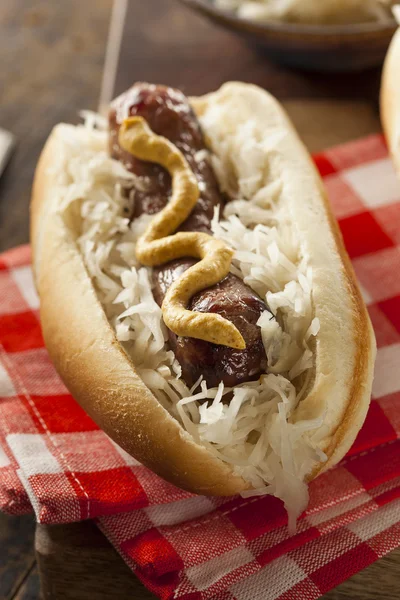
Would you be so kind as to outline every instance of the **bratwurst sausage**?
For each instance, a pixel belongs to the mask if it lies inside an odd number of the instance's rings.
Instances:
[[[198,181],[200,196],[195,207],[189,217],[180,227],[179,231],[200,231],[209,233],[211,220],[216,206],[222,206],[223,202],[213,170],[208,160],[199,123],[184,94],[178,90],[162,86],[142,83],[138,83],[113,102],[109,116],[110,134],[110,152],[112,157],[122,162],[127,169],[139,178],[139,183],[130,190],[130,199],[132,203],[132,220],[144,213],[153,215],[163,209],[171,195],[171,178],[168,172],[157,164],[144,162],[136,158],[130,153],[121,148],[118,142],[119,127],[124,118],[131,116],[140,116],[144,118],[153,132],[170,140],[183,153]]]
[[[110,129],[110,151],[113,158],[122,161],[126,168],[138,178],[129,193],[132,203],[131,219],[135,219],[142,214],[156,214],[166,205],[171,195],[171,179],[169,173],[157,164],[143,162],[121,148],[118,142],[118,131],[123,119],[132,116],[142,116],[155,133],[165,137],[175,144],[184,155],[196,177],[199,185],[200,197],[191,214],[181,226],[179,231],[194,231],[211,232],[211,221],[215,208],[225,203],[208,157],[199,123],[186,98],[180,91],[165,87],[139,83],[115,100],[111,108],[109,119]],[[179,337],[169,330],[170,346],[182,368],[182,376],[188,386],[192,386],[202,374],[209,387],[214,387],[221,381],[229,387],[258,378],[266,370],[267,362],[260,329],[256,324],[260,316],[268,307],[240,278],[230,274],[216,285],[198,293],[190,300],[189,310],[201,312],[214,312],[234,323],[246,342],[246,350],[239,350],[214,344],[193,338]],[[170,285],[180,277],[184,271],[194,264],[195,260],[187,258],[174,261],[153,269],[154,297],[160,306]]]
[[[242,335],[246,343],[246,350],[237,350],[225,346],[213,344],[193,338],[179,337],[169,330],[169,342],[182,369],[182,374],[187,384],[191,387],[202,374],[209,387],[217,386],[222,381],[229,387],[258,378],[262,372],[266,370],[267,363],[260,333],[260,329],[256,324],[261,314],[266,310],[266,306],[258,296],[236,276],[230,274],[218,284],[194,295],[188,307],[192,311],[216,313],[233,322]],[[194,264],[195,260],[189,259],[177,260],[157,268],[153,271],[154,289],[154,297],[160,306],[169,287],[184,271]]]

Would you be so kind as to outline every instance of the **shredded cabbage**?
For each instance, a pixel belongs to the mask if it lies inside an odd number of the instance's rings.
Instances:
[[[234,11],[242,18],[263,22],[274,21],[287,21],[305,23],[321,23],[325,24],[352,23],[378,20],[388,20],[390,16],[390,7],[397,2],[392,0],[262,0],[214,0],[215,5],[223,10]]]
[[[216,211],[212,224],[213,235],[226,241],[234,250],[232,271],[238,275],[266,301],[274,315],[264,312],[258,321],[269,364],[268,372],[257,381],[245,383],[232,390],[221,383],[217,388],[208,388],[202,377],[190,390],[181,378],[181,368],[166,344],[167,334],[160,309],[152,295],[149,269],[139,266],[135,256],[135,244],[151,218],[145,214],[130,224],[125,214],[128,200],[122,190],[136,180],[122,166],[106,154],[107,132],[100,129],[102,124],[89,114],[86,127],[64,127],[66,179],[60,209],[64,215],[78,215],[79,225],[77,243],[100,300],[122,346],[135,363],[138,373],[160,402],[182,425],[195,441],[205,446],[211,453],[232,466],[234,471],[255,488],[245,495],[272,494],[282,499],[288,511],[292,530],[297,517],[307,505],[308,495],[305,478],[315,465],[325,458],[322,452],[312,446],[307,433],[321,426],[322,420],[291,422],[292,413],[313,379],[315,338],[319,330],[319,321],[313,316],[312,295],[312,270],[303,254],[294,229],[279,212],[279,200],[283,191],[279,182],[262,182],[266,148],[243,128],[238,133],[238,143],[243,139],[241,158],[247,157],[248,165],[243,167],[234,191],[235,197],[227,206],[221,219]],[[229,190],[232,182],[225,179],[228,170],[225,163],[228,149],[220,148],[212,158],[222,189]],[[222,402],[226,394],[234,394],[229,403]],[[272,149],[275,141],[269,140]]]

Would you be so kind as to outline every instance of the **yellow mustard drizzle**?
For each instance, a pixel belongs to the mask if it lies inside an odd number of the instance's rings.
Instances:
[[[186,308],[190,299],[194,294],[219,282],[229,274],[233,251],[221,241],[201,232],[181,232],[171,235],[189,216],[199,197],[199,191],[196,178],[185,158],[176,146],[164,137],[155,134],[142,117],[131,117],[124,120],[119,130],[119,143],[122,148],[141,160],[161,164],[172,176],[172,197],[164,209],[155,215],[144,234],[139,238],[136,248],[137,259],[144,265],[151,267],[163,264],[177,258],[188,257],[197,258],[201,260],[184,272],[179,279],[170,286],[162,305],[163,318],[167,327],[179,336],[191,337],[238,349],[245,349],[246,345],[242,336],[233,323],[217,314],[190,311]]]

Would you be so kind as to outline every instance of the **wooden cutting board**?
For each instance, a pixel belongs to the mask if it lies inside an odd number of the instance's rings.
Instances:
[[[37,525],[35,543],[37,561],[42,585],[43,598],[47,600],[86,600],[91,597],[100,600],[148,600],[156,598],[147,591],[98,529],[92,522],[58,526]],[[345,101],[291,100],[283,103],[308,148],[313,152],[366,135],[380,131],[378,113],[368,103]],[[400,548],[367,568],[324,596],[324,600],[398,600],[400,587]]]
[[[299,99],[283,101],[283,104],[302,139],[310,152],[314,153],[336,145],[374,133],[380,132],[381,128],[378,111],[373,108],[371,104],[361,101],[320,100]]]

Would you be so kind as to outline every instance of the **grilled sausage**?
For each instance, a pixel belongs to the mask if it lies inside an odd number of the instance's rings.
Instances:
[[[131,218],[135,219],[143,213],[154,214],[160,211],[167,203],[171,194],[171,177],[160,165],[143,162],[121,148],[118,143],[119,124],[127,117],[136,115],[145,118],[153,132],[167,138],[181,150],[197,178],[201,195],[191,214],[179,229],[183,231],[196,231],[211,232],[211,221],[215,208],[225,204],[208,157],[199,123],[186,98],[181,92],[170,88],[139,83],[113,103],[110,113],[110,151],[112,156],[123,163],[139,180],[129,193],[132,200]],[[229,387],[257,378],[266,370],[267,362],[260,329],[256,324],[261,314],[268,309],[265,303],[236,275],[230,274],[217,285],[200,292],[193,297],[188,308],[192,311],[217,313],[234,323],[246,342],[246,350],[237,350],[193,338],[179,337],[169,330],[170,346],[182,368],[182,376],[188,386],[192,386],[202,374],[208,386],[216,386],[221,381]],[[180,259],[153,269],[154,297],[160,306],[169,287],[196,260]]]

